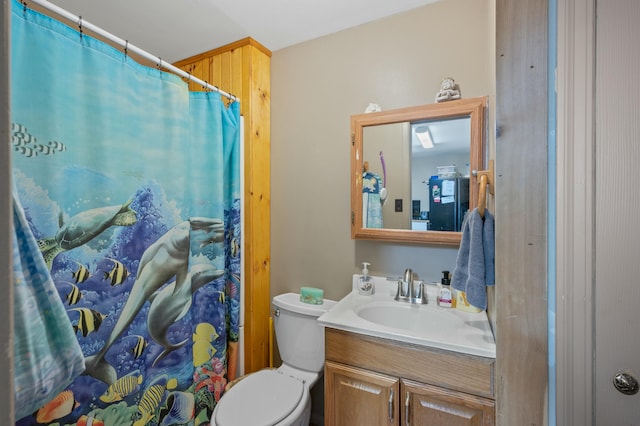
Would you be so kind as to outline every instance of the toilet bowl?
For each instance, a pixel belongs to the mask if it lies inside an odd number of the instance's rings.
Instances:
[[[320,377],[323,369],[324,361],[324,328],[316,323],[317,318],[337,303],[326,299],[322,305],[311,305],[300,302],[298,293],[287,293],[274,297],[274,327],[279,350],[283,363],[277,370],[265,369],[245,376],[226,392],[215,407],[210,424],[216,426],[309,426],[311,411],[311,403],[310,390]]]

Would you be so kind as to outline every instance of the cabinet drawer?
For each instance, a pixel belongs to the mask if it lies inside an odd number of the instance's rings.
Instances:
[[[325,355],[327,360],[333,361],[419,382],[493,399],[495,398],[494,383],[495,359],[463,354],[379,338],[327,328],[325,328]]]

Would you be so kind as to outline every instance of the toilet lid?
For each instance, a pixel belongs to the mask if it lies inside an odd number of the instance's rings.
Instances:
[[[287,375],[280,373],[275,370],[261,370],[237,382],[230,391],[223,396],[218,405],[215,420],[217,425],[224,426],[273,426],[288,416],[299,404],[303,395],[304,386],[301,381]]]

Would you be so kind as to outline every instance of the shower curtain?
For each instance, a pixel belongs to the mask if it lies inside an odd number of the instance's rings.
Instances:
[[[234,378],[237,358],[240,288],[240,122],[238,102],[228,105],[214,92],[189,93],[186,83],[175,75],[140,65],[123,52],[13,1],[11,28],[13,178],[22,210],[56,290],[49,296],[64,307],[68,323],[80,346],[86,364],[83,373],[39,408],[16,422],[20,425],[206,425],[228,382]],[[28,365],[30,354],[15,352],[16,361]],[[22,317],[38,317],[45,314],[33,306]]]

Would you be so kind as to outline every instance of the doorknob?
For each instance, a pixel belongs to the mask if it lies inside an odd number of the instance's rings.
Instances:
[[[624,394],[628,395],[632,395],[636,394],[639,390],[639,385],[637,380],[631,375],[627,373],[620,372],[615,375],[613,379],[613,383],[617,390]]]

